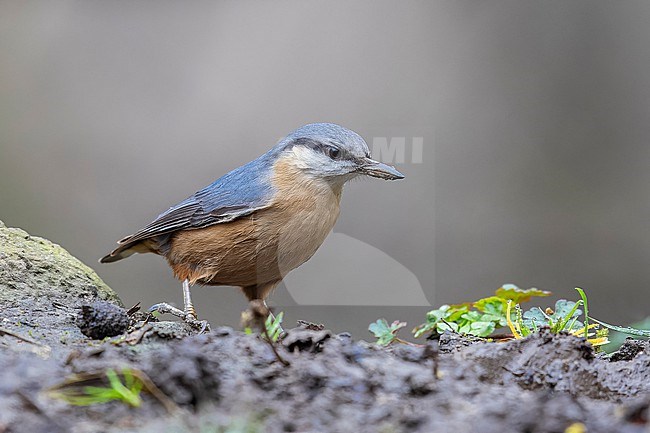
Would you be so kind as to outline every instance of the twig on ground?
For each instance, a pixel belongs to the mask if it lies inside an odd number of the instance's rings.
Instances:
[[[22,336],[18,334],[8,330],[4,328],[0,328],[0,336],[7,335],[15,338],[24,342],[38,346],[43,346],[43,345],[27,337]]]

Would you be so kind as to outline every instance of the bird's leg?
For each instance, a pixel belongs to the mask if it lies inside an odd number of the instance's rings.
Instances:
[[[196,311],[191,300],[191,297],[189,281],[185,279],[182,284],[183,290],[184,310],[181,310],[166,303],[158,303],[149,308],[150,312],[156,311],[162,314],[168,313],[180,318],[185,322],[202,333],[210,330],[210,326],[208,322],[204,320],[201,321],[197,320]]]
[[[190,289],[189,280],[185,279],[182,284],[183,289],[184,311],[186,315],[191,315],[195,320],[198,316],[191,300],[191,296]]]

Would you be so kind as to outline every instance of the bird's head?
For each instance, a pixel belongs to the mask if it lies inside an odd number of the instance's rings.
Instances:
[[[361,175],[365,175],[387,180],[393,180],[405,178],[402,174],[393,167],[371,159],[370,151],[366,142],[361,136],[350,130],[335,124],[327,123],[316,123],[302,126],[290,134],[278,144],[279,157],[284,158],[305,174],[314,178],[324,179],[333,184],[342,184],[348,180]]]

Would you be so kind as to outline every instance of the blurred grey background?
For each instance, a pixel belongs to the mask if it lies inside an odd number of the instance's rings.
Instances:
[[[489,295],[504,282],[554,291],[557,296],[576,298],[575,285],[587,289],[593,315],[609,322],[628,323],[648,316],[650,274],[650,3],[639,1],[496,1],[470,2],[322,2],[0,1],[0,220],[55,241],[92,266],[129,303],[182,302],[180,287],[161,258],[146,254],[112,265],[98,265],[95,260],[112,249],[116,240],[140,228],[165,209],[239,165],[263,153],[286,133],[307,122],[330,121],[352,128],[368,139],[406,137],[406,161],[395,165],[408,176],[403,182],[360,181],[347,186],[333,244],[293,274],[296,279],[276,291],[269,303],[286,312],[288,324],[303,318],[366,338],[368,324],[380,317],[409,321],[409,327],[423,321],[426,305],[377,305],[370,293],[367,306],[359,305],[358,287],[376,286],[377,294],[402,293],[418,285],[431,305],[464,301]],[[245,298],[233,288],[196,288],[193,293],[201,315],[214,323],[237,326]],[[331,306],[304,305],[292,295],[311,283],[320,290],[338,293]],[[412,137],[423,137],[422,161],[412,158]],[[340,298],[348,291],[354,305],[341,305]]]

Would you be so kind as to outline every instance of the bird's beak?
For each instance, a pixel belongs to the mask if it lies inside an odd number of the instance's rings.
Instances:
[[[405,176],[393,167],[371,159],[369,158],[364,158],[357,170],[359,173],[378,178],[388,180],[392,180],[403,179]]]

